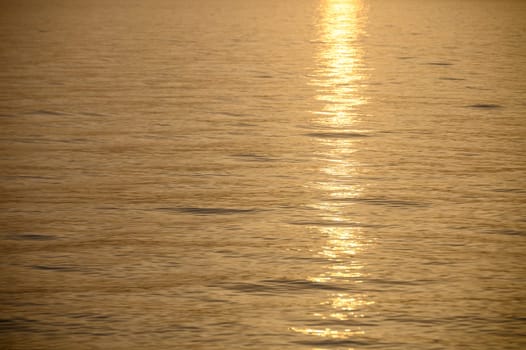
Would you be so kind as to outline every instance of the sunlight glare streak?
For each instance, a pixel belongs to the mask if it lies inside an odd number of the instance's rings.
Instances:
[[[364,268],[359,257],[366,245],[361,226],[349,224],[349,202],[337,200],[357,198],[363,190],[352,180],[357,174],[357,166],[352,157],[360,140],[345,137],[347,132],[352,135],[357,119],[356,107],[367,103],[366,98],[360,94],[361,82],[365,77],[361,59],[362,54],[358,45],[358,39],[362,32],[363,20],[363,4],[361,0],[326,0],[323,4],[319,43],[322,44],[318,59],[319,66],[315,76],[311,81],[318,91],[317,100],[325,103],[321,110],[312,112],[314,118],[313,122],[331,131],[337,130],[344,137],[324,138],[318,140],[320,147],[319,157],[325,164],[319,170],[324,177],[322,181],[316,181],[312,185],[326,194],[327,198],[314,205],[323,215],[325,225],[319,226],[313,225],[326,240],[317,254],[329,262],[325,272],[308,278],[311,282],[320,283],[357,284],[362,282]],[[333,319],[342,321],[364,316],[363,308],[374,303],[364,294],[339,293],[330,295],[320,305],[330,307],[324,312],[317,312],[314,316],[324,319]],[[298,327],[291,330],[307,335],[338,339],[347,339],[364,333],[361,329],[307,328]]]
[[[362,31],[359,21],[363,6],[362,1],[330,0],[325,3],[324,16],[321,26],[322,40],[324,46],[320,56],[321,66],[317,73],[319,77],[313,80],[312,84],[318,87],[318,100],[326,103],[323,112],[333,115],[328,122],[332,124],[351,126],[352,122],[352,108],[366,103],[365,98],[356,92],[360,85],[359,82],[364,79],[360,58],[361,52],[355,43]]]

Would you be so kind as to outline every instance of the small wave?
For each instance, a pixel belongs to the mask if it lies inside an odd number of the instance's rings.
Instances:
[[[54,180],[58,179],[54,177],[42,176],[22,175],[3,175],[5,176],[0,176],[0,178],[12,180],[22,179],[26,179],[45,180]]]
[[[5,239],[10,240],[25,240],[42,241],[53,240],[57,239],[57,237],[50,235],[42,234],[24,233],[18,234],[14,233],[12,234],[8,234]]]
[[[449,66],[453,65],[453,63],[447,62],[429,62],[424,64],[427,64],[425,65],[441,66]]]
[[[155,210],[166,211],[175,211],[184,213],[188,213],[198,215],[228,215],[248,213],[252,213],[256,211],[255,209],[247,209],[225,208],[212,208],[196,207],[192,207],[174,208],[166,207],[164,208],[155,208]]]
[[[113,317],[109,315],[96,314],[94,313],[73,313],[66,315],[70,318],[77,319],[91,319],[96,321],[97,320],[103,320],[108,319]]]
[[[442,80],[455,81],[463,81],[467,79],[463,78],[449,77],[441,77],[438,79]]]
[[[365,341],[359,341],[354,339],[339,339],[337,338],[333,339],[329,338],[325,338],[321,340],[299,341],[294,341],[293,343],[302,345],[319,347],[336,346],[355,346],[359,345],[363,346],[372,345]]]
[[[389,285],[416,286],[425,285],[436,282],[433,280],[423,279],[419,280],[415,279],[416,280],[393,280],[383,279],[369,278],[365,278],[361,280],[367,283],[370,285]]]
[[[339,198],[335,199],[329,199],[332,201],[340,202],[363,203],[367,204],[384,206],[393,207],[428,207],[428,204],[419,202],[403,200],[392,199],[378,198]]]
[[[33,327],[32,326],[33,324],[37,322],[37,321],[29,319],[23,318],[2,318],[4,319],[0,319],[0,332],[17,331],[31,331]]]
[[[103,114],[92,112],[83,112],[80,114],[84,116],[95,117],[106,117],[108,116]]]
[[[342,221],[320,220],[318,221],[294,221],[289,223],[293,225],[306,226],[312,226],[335,227],[367,227],[371,228],[376,227],[382,227],[381,225],[365,224],[356,222]]]
[[[501,229],[497,230],[487,231],[487,233],[494,234],[504,235],[515,236],[526,236],[526,231],[517,230],[513,229]]]
[[[233,157],[240,158],[245,161],[252,162],[270,162],[275,161],[275,159],[260,155],[254,154],[234,154]]]
[[[368,137],[369,135],[361,133],[353,132],[319,132],[315,133],[309,133],[304,135],[307,136],[319,138],[336,138],[340,139],[359,138]]]
[[[497,104],[485,103],[479,103],[466,106],[466,107],[472,108],[485,109],[493,109],[502,108],[503,106]]]
[[[270,284],[274,286],[275,288],[283,290],[300,289],[333,290],[348,290],[348,288],[339,287],[332,284],[315,282],[306,280],[300,280],[278,279],[272,279],[270,280],[263,280],[264,283]]]
[[[225,115],[223,116],[238,117],[249,117],[253,116],[252,114],[244,113],[231,112],[225,111],[220,112],[214,113],[216,114]]]
[[[505,193],[526,193],[526,190],[521,188],[498,188],[500,189],[495,189],[494,192]]]
[[[321,290],[338,291],[347,290],[349,289],[330,284],[313,282],[305,280],[294,280],[279,279],[275,280],[264,280],[259,283],[238,283],[225,285],[226,290],[227,289],[249,293],[256,293],[271,294],[288,292],[302,290]]]
[[[56,116],[65,116],[70,115],[67,113],[58,111],[50,110],[37,110],[27,113],[27,115],[37,115]]]
[[[37,265],[32,265],[31,268],[39,270],[61,271],[66,272],[76,272],[81,270],[77,268],[69,266],[55,266]]]

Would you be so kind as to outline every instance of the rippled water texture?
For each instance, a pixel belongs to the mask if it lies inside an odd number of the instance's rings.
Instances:
[[[525,1],[373,0],[270,0],[36,1],[2,1],[0,12],[0,248],[0,349],[520,349],[526,347],[526,99],[526,5]]]

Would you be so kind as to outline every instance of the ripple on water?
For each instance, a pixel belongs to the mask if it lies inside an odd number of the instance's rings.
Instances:
[[[52,110],[47,110],[41,109],[43,110],[35,110],[28,113],[27,114],[27,115],[40,116],[69,116],[70,114],[64,112]]]
[[[39,265],[35,265],[31,266],[32,269],[41,270],[55,271],[62,272],[79,272],[83,270],[76,267],[66,266],[57,266]]]
[[[526,231],[510,229],[506,229],[502,228],[504,229],[492,230],[486,231],[485,233],[501,235],[516,236],[526,236]]]
[[[440,66],[452,66],[453,64],[454,63],[446,62],[429,62],[424,64],[427,64],[425,65]]]
[[[471,108],[484,109],[496,109],[504,107],[501,105],[489,103],[478,103],[476,104],[468,105],[467,107]]]
[[[183,207],[181,208],[177,207],[173,208],[169,207],[162,207],[160,208],[156,208],[153,210],[166,211],[173,211],[177,212],[193,214],[198,215],[226,215],[243,214],[254,213],[258,211],[255,209],[247,209],[229,208],[215,207],[217,208],[199,207]]]
[[[341,287],[334,284],[308,281],[309,280],[301,280],[274,279],[270,280],[263,280],[258,283],[238,283],[228,284],[223,288],[246,293],[267,294],[271,294],[292,292],[301,290],[306,291],[317,291],[321,290],[328,291],[348,291],[348,288]]]
[[[266,156],[255,154],[247,154],[241,153],[243,154],[235,154],[232,156],[240,160],[248,162],[272,162],[277,160]]]
[[[59,239],[55,236],[46,234],[26,233],[12,233],[5,236],[4,239],[9,240],[23,240],[42,241],[54,240]]]
[[[358,138],[369,137],[370,135],[362,133],[354,132],[318,132],[314,133],[309,133],[304,135],[307,136],[318,138],[326,138],[345,139]]]
[[[33,331],[34,329],[33,325],[38,322],[35,320],[17,317],[19,318],[4,318],[0,319],[0,332],[11,332],[15,331],[22,332],[26,332]]]
[[[289,222],[289,224],[301,226],[307,226],[330,227],[363,227],[374,228],[385,227],[385,225],[369,224],[362,223],[358,222],[347,221],[325,220],[304,220],[299,221],[293,221]]]
[[[316,330],[311,330],[312,335],[324,336],[319,333],[326,332],[328,338],[324,338],[320,340],[310,340],[294,341],[294,343],[302,345],[320,347],[333,347],[337,346],[339,347],[343,346],[348,347],[359,346],[363,346],[372,345],[366,341],[361,341],[350,338],[338,338],[339,335],[336,330],[332,335],[330,330],[322,330],[321,332]],[[305,332],[303,333],[310,334]],[[330,337],[334,336],[334,338]]]
[[[420,208],[429,206],[429,204],[421,202],[405,200],[390,199],[384,198],[331,198],[330,201],[339,202],[355,203],[359,203],[373,205],[402,208],[407,207],[420,207]]]
[[[449,77],[441,77],[438,79],[442,80],[457,81],[462,81],[466,80],[465,78]]]

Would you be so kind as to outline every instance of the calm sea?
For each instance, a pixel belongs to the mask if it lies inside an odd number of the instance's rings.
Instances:
[[[268,0],[36,1],[1,1],[0,20],[0,349],[325,349],[522,349],[526,348],[526,1],[515,0]]]

